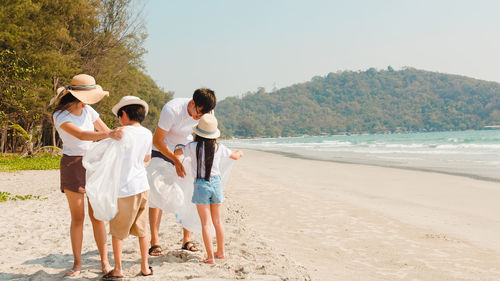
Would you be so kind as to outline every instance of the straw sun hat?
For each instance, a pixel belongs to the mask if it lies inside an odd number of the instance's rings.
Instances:
[[[147,115],[148,111],[148,105],[146,102],[135,96],[125,96],[120,100],[121,101],[114,106],[113,105],[112,111],[115,116],[117,116],[118,110],[123,107],[129,105],[133,104],[142,105],[145,109],[145,115]]]
[[[199,123],[193,127],[193,129],[194,133],[202,137],[209,139],[214,139],[219,137],[220,136],[220,132],[218,128],[217,129],[218,123],[216,117],[212,114],[204,114],[199,121]]]
[[[71,84],[65,87],[61,87],[57,89],[57,95],[51,100],[50,104],[54,103],[65,95],[69,92],[80,101],[86,104],[92,104],[96,103],[101,100],[104,96],[108,96],[109,92],[103,90],[101,86],[96,84],[94,77],[86,74],[78,74],[71,79]]]

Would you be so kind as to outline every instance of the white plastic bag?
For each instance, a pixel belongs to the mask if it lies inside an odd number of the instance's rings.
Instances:
[[[201,221],[198,214],[196,206],[192,201],[192,198],[194,190],[194,183],[195,179],[192,175],[191,168],[191,158],[184,158],[182,162],[186,172],[186,176],[183,178],[177,177],[176,180],[184,194],[184,201],[180,209],[178,209],[175,215],[179,223],[185,228],[192,232],[201,233],[202,229],[201,225]],[[212,232],[215,233],[213,228]]]
[[[201,222],[195,205],[191,202],[194,190],[194,179],[191,172],[191,158],[184,158],[182,162],[187,175],[183,178],[178,177],[174,165],[160,158],[153,158],[147,169],[150,186],[150,194],[149,199],[150,207],[159,208],[166,212],[175,214],[178,221],[182,226],[192,232],[201,233]],[[221,181],[224,188],[228,179],[232,165],[234,161],[228,158],[221,161]]]
[[[148,181],[150,186],[149,206],[153,208],[159,208],[168,213],[176,213],[181,207],[184,201],[184,193],[176,182],[177,175],[174,166],[160,158],[154,157],[150,162],[146,169],[148,177]]]
[[[125,132],[122,138],[122,140],[118,141],[111,139],[107,139],[94,143],[92,148],[83,156],[82,163],[86,170],[86,193],[93,210],[94,217],[99,220],[106,221],[111,220],[116,214],[118,210],[117,201],[121,174],[123,153],[127,148],[130,138]]]

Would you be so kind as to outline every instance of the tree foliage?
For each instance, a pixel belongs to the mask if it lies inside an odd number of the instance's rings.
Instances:
[[[145,122],[146,126],[153,128],[162,105],[172,97],[172,93],[165,93],[144,71],[141,58],[145,52],[142,46],[146,35],[141,13],[140,3],[130,0],[1,0],[0,11],[0,109],[1,143],[0,152],[17,150],[22,141],[12,130],[11,124],[16,124],[28,132],[37,132],[38,136],[33,137],[35,147],[56,144],[56,135],[52,124],[49,103],[57,88],[70,83],[71,77],[79,73],[86,73],[95,77],[98,84],[110,92],[110,97],[104,99],[94,106],[109,127],[117,126],[116,118],[111,114],[111,107],[126,95],[140,96],[150,104],[150,113]]]
[[[224,136],[255,137],[267,137],[351,133],[374,133],[479,129],[488,124],[496,124],[500,122],[500,83],[482,81],[462,76],[438,73],[408,68],[397,71],[388,66],[388,70],[377,70],[373,68],[361,72],[346,71],[329,74],[323,77],[316,76],[309,82],[298,84],[269,93],[262,91],[248,94],[240,98],[233,97],[224,99],[217,106],[217,112]]]

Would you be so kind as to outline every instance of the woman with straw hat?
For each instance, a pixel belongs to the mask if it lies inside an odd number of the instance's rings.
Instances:
[[[110,130],[100,118],[98,113],[89,105],[96,103],[109,94],[96,84],[95,80],[92,76],[85,74],[80,74],[73,77],[69,86],[58,88],[56,97],[50,103],[56,103],[53,115],[54,124],[63,142],[63,155],[60,166],[61,190],[66,195],[71,215],[70,235],[74,260],[73,268],[63,276],[67,278],[79,278],[82,265],[81,255],[83,236],[83,227],[85,215],[84,209],[85,179],[85,169],[82,165],[82,157],[91,146],[92,142],[106,138],[121,139],[122,129]],[[100,255],[102,268],[105,273],[111,269],[107,256],[106,229],[104,222],[94,219],[92,207],[88,203],[89,213],[93,228],[94,236]]]

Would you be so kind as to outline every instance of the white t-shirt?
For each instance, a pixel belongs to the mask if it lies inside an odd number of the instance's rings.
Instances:
[[[189,114],[187,109],[190,98],[175,98],[168,102],[162,109],[158,123],[158,127],[168,132],[164,140],[164,141],[173,152],[176,144],[186,144],[193,140],[192,134],[193,130],[192,129],[194,125],[198,124],[199,120],[194,120]],[[156,147],[152,146],[154,150],[159,151]]]
[[[78,116],[72,114],[66,110],[62,112],[58,111],[53,114],[53,118],[55,127],[61,138],[63,142],[63,148],[62,153],[71,156],[83,156],[90,147],[93,141],[87,141],[81,140],[73,136],[59,127],[66,122],[71,122],[82,130],[85,131],[94,131],[94,123],[99,117],[99,115],[91,106],[87,105],[82,109],[82,114]]]
[[[131,145],[130,149],[126,150],[123,156],[123,160],[118,198],[120,198],[132,196],[141,193],[150,189],[148,184],[147,173],[144,164],[144,159],[146,156],[151,154],[152,144],[152,134],[150,130],[141,126],[125,126],[122,134],[130,136],[131,141]]]
[[[211,171],[210,176],[221,176],[220,165],[220,161],[225,158],[229,158],[232,153],[232,151],[222,144],[216,144],[216,150],[214,154],[214,158]],[[191,157],[191,169],[192,175],[196,180],[197,172],[197,165],[196,150],[197,142],[190,142],[183,148],[183,152],[185,157]],[[200,175],[203,179],[205,175],[204,154],[204,150],[202,156],[202,162]]]

